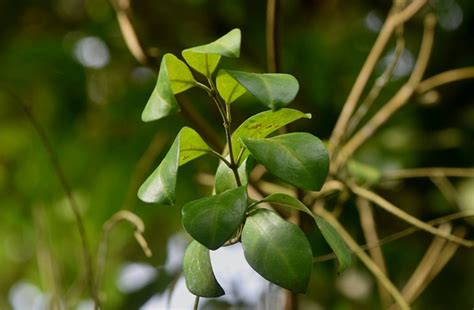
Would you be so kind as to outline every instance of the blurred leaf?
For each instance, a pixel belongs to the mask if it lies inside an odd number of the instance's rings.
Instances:
[[[195,239],[208,248],[214,250],[218,248],[231,238],[244,219],[247,206],[247,193],[245,185],[213,196],[206,197],[186,203],[183,207],[182,212],[182,217],[183,225],[187,232]]]
[[[347,168],[350,175],[354,178],[356,183],[360,185],[365,185],[369,186],[378,182],[381,178],[381,174],[379,170],[373,166],[357,161],[353,159],[349,159],[347,163]]]
[[[218,64],[221,56],[237,58],[240,56],[240,52],[241,34],[240,29],[233,29],[228,33],[215,41],[211,43],[183,50],[182,54],[187,63],[198,72],[209,78],[210,78]]]
[[[248,91],[266,106],[274,110],[279,109],[287,105],[295,98],[298,92],[299,86],[298,82],[294,76],[287,74],[273,73],[259,74],[228,70],[226,72],[235,79]]]
[[[238,187],[237,185],[233,171],[224,163],[221,161],[215,175],[215,186],[214,184],[215,192],[218,194],[227,190]],[[239,175],[242,185],[246,186],[248,183],[248,176],[251,170],[254,166],[254,162],[252,158],[247,158],[244,162],[239,168],[238,171]]]
[[[183,127],[178,134],[168,152],[160,164],[141,186],[138,192],[138,197],[145,202],[163,204],[174,204],[176,197],[175,192],[178,167],[188,162],[205,154],[209,147],[194,129],[187,127]]]
[[[292,109],[284,108],[277,111],[265,111],[252,116],[243,122],[234,132],[232,136],[232,140],[234,157],[237,158],[242,148],[240,141],[241,138],[264,138],[278,129],[292,122],[302,118],[311,118],[311,114]],[[246,149],[241,157],[241,161],[247,158],[250,153]]]
[[[245,257],[251,267],[263,277],[273,283],[297,293],[305,293],[312,270],[312,254],[310,245],[304,234],[299,227],[282,219],[272,211],[264,209],[259,209],[247,217],[242,234],[242,243]]]
[[[218,297],[224,295],[225,292],[217,281],[214,275],[210,259],[209,250],[194,239],[189,245],[185,253],[183,263],[183,271],[186,282],[186,285],[189,291],[195,295],[203,297]]]
[[[290,133],[266,139],[243,138],[242,141],[254,158],[262,164],[272,173],[286,182],[299,188],[316,191],[321,188],[327,176],[329,168],[329,156],[327,151],[322,142],[316,137],[307,133]]]
[[[219,70],[216,81],[217,91],[218,89],[219,94],[223,99],[226,104],[230,104],[237,99],[246,92],[246,89],[240,85],[237,81],[224,70]]]
[[[156,120],[177,112],[180,110],[175,98],[174,94],[182,92],[196,85],[196,83],[188,67],[174,55],[168,53],[163,56],[156,85],[148,101],[142,114],[142,120],[146,122]]]

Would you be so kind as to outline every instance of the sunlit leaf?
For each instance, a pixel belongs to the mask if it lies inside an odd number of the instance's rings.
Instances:
[[[224,163],[222,161],[219,165],[215,175],[215,183],[214,187],[217,194],[225,191],[229,189],[236,188],[237,185],[233,171]],[[254,162],[251,158],[247,158],[244,162],[239,168],[238,171],[241,182],[244,186],[248,184],[248,176],[251,170],[254,166]]]
[[[215,41],[211,43],[183,50],[182,54],[187,63],[194,69],[205,76],[210,78],[218,64],[221,56],[238,58],[240,55],[241,34],[240,29],[233,29],[228,33]]]
[[[270,172],[288,183],[303,189],[316,191],[321,188],[327,176],[329,168],[329,156],[327,151],[322,142],[316,137],[308,133],[290,133],[266,139],[244,138],[242,140],[244,144],[255,159],[265,166]]]
[[[186,203],[183,207],[182,212],[182,217],[183,225],[187,232],[195,239],[208,248],[214,250],[221,246],[232,237],[244,219],[247,205],[247,194],[246,187],[242,186],[235,189],[229,190],[213,196],[206,197]]]
[[[197,296],[206,297],[218,297],[224,295],[224,291],[217,281],[213,272],[209,254],[209,250],[198,242],[194,240],[188,246],[185,253],[183,263],[183,271],[187,287],[190,292]]]
[[[310,245],[306,237],[299,227],[282,219],[272,211],[264,209],[259,209],[247,217],[242,234],[242,243],[245,257],[251,267],[263,277],[273,283],[297,293],[305,293],[312,270],[312,254]]]
[[[230,104],[246,92],[246,89],[238,82],[224,70],[219,70],[216,80],[216,84],[219,94],[223,99],[226,104]]]
[[[256,203],[256,204],[264,202],[277,204],[281,206],[298,210],[309,215],[314,219],[324,238],[336,255],[339,263],[339,272],[343,272],[351,263],[351,253],[347,246],[335,229],[325,220],[311,212],[309,208],[296,198],[282,193],[276,193],[268,196]]]
[[[138,197],[145,202],[163,204],[173,204],[176,198],[175,192],[178,167],[186,163],[207,153],[209,147],[203,140],[196,131],[188,127],[183,127],[175,139],[170,149],[162,161],[152,174],[147,179],[140,188],[138,192]]]
[[[301,118],[311,119],[311,114],[292,109],[284,108],[277,111],[265,111],[252,116],[243,122],[233,133],[232,139],[234,158],[236,158],[240,152],[242,147],[240,143],[240,138],[264,138],[273,132],[286,125]],[[249,153],[246,149],[241,157],[241,162],[247,158]]]
[[[297,95],[299,88],[298,82],[294,76],[288,74],[274,73],[261,74],[227,70],[226,72],[236,80],[249,92],[265,105],[274,110],[281,108],[289,104]]]
[[[180,60],[175,56],[171,54],[165,54],[162,59],[157,82],[151,96],[148,101],[142,114],[142,120],[147,122],[159,119],[179,111],[179,107],[176,101],[174,94],[182,92],[196,85],[196,83],[188,67]]]

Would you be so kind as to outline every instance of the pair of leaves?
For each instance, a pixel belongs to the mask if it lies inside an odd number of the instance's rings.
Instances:
[[[175,203],[176,196],[175,192],[178,169],[178,167],[207,153],[210,149],[208,146],[196,131],[188,127],[183,127],[178,134],[168,152],[160,164],[141,186],[138,192],[138,197],[145,202],[171,205]]]
[[[168,53],[163,56],[160,67],[156,85],[148,101],[142,114],[142,120],[146,122],[156,120],[177,112],[180,110],[174,95],[182,92],[197,85],[197,84],[188,66],[174,55]],[[221,56],[232,57],[239,57],[240,51],[241,34],[239,29],[234,29],[219,39],[209,44],[187,49],[182,52],[183,57],[190,66],[198,72],[208,77],[210,77],[218,64]]]
[[[258,202],[254,205],[264,202],[277,204],[289,208],[295,209],[311,216],[315,221],[324,238],[336,255],[339,263],[339,272],[343,272],[351,263],[351,253],[347,246],[335,229],[326,221],[309,210],[304,204],[294,197],[281,193],[276,193],[268,196]]]
[[[218,74],[216,82],[218,91],[220,95],[228,105],[233,102],[247,91],[253,95],[261,102],[268,107],[274,110],[279,109],[289,104],[295,97],[299,89],[298,81],[290,74],[270,73],[260,74],[229,70],[220,70]]]
[[[239,175],[243,185],[247,185],[247,177],[254,165],[254,161],[248,158],[250,153],[245,148],[244,151],[239,139],[244,137],[263,138],[282,127],[296,120],[303,118],[311,118],[311,114],[306,114],[294,109],[283,108],[277,111],[265,111],[257,114],[249,118],[238,127],[232,135],[233,153],[236,160],[242,150],[243,152],[240,159],[241,164],[239,168]],[[228,166],[221,162],[217,170],[215,177],[215,192],[219,193],[229,189],[237,187],[234,175],[232,171]]]
[[[206,197],[186,203],[182,209],[182,217],[183,225],[187,232],[196,240],[211,250],[216,250],[232,237],[245,218],[248,197],[245,185],[237,188],[229,190],[213,196]]]
[[[321,188],[327,176],[329,169],[329,156],[327,151],[322,142],[316,137],[308,133],[290,133],[266,139],[244,138],[240,139],[255,159],[265,166],[269,171],[286,182],[299,188],[316,191]]]

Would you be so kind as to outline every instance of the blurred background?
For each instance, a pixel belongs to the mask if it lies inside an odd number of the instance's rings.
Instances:
[[[202,158],[183,167],[178,178],[178,201],[175,207],[148,205],[136,199],[136,190],[144,179],[161,160],[180,128],[189,124],[181,114],[151,123],[141,123],[140,114],[155,84],[159,55],[210,42],[237,26],[242,30],[241,59],[222,61],[221,66],[257,72],[266,72],[265,21],[266,1],[223,1],[201,0],[132,1],[133,23],[148,51],[155,56],[149,66],[140,65],[130,53],[122,37],[113,8],[107,0],[1,0],[0,5],[0,309],[46,309],[53,295],[62,296],[62,305],[68,309],[91,309],[91,301],[87,291],[79,233],[66,197],[41,140],[21,106],[27,105],[37,121],[44,128],[80,208],[94,260],[96,256],[103,225],[118,210],[127,209],[137,214],[146,224],[145,236],[154,255],[148,259],[133,237],[133,227],[127,223],[118,224],[110,234],[109,251],[102,288],[105,309],[159,309],[165,306],[170,283],[176,282],[175,306],[190,307],[189,300],[179,276],[181,254],[188,241],[180,222],[181,204],[211,193],[211,187],[202,183],[201,173],[212,174],[218,163],[212,158]],[[290,129],[311,132],[325,140],[329,137],[343,104],[391,6],[390,0],[343,1],[339,0],[286,0],[281,3],[280,36],[281,71],[295,75],[302,88],[292,107],[313,114],[312,120],[295,123]],[[415,98],[356,154],[356,158],[381,170],[432,166],[469,167],[474,166],[474,81],[467,80],[440,87],[433,98]],[[421,13],[434,12],[438,18],[433,51],[425,78],[450,69],[474,65],[474,2],[470,0],[431,0]],[[315,264],[308,294],[299,301],[302,309],[367,309],[380,307],[374,279],[357,260],[351,269],[338,276],[334,261]],[[452,179],[458,198],[456,202],[448,201],[428,179],[414,179],[379,189],[386,198],[424,221],[455,212],[460,208],[474,208],[474,179]],[[448,265],[414,304],[415,309],[471,309],[474,305],[474,252],[461,248]],[[231,247],[213,255],[217,276],[229,293],[226,298],[202,305],[211,308],[226,308],[231,304],[253,308],[278,302],[280,293],[242,264],[241,271],[231,272],[226,264],[242,256],[239,248]],[[383,246],[390,276],[400,288],[407,280],[433,238],[423,232]],[[375,104],[379,107],[405,82],[415,62],[423,28],[422,14],[418,14],[405,28],[406,48],[393,78]],[[192,90],[178,97],[182,104],[192,106],[217,133],[217,142],[225,142],[217,111],[200,90]],[[234,124],[263,109],[250,95],[234,103]],[[364,243],[355,206],[349,202],[341,216],[343,223],[360,243]],[[408,226],[375,208],[380,237],[386,236]],[[315,256],[331,252],[316,232],[306,231],[312,240]],[[376,75],[380,74],[393,56],[394,44],[392,40],[376,68]],[[263,293],[268,291],[273,298],[265,298]],[[467,227],[473,222],[462,221]]]

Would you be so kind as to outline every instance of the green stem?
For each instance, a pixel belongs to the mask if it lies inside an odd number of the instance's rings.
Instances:
[[[212,80],[213,79],[208,78],[208,82],[211,90],[210,95],[217,107],[221,116],[223,122],[223,126],[225,131],[226,141],[228,145],[229,149],[229,155],[230,163],[229,167],[232,171],[234,175],[236,181],[237,187],[242,185],[238,171],[238,165],[237,165],[234,157],[233,150],[231,134],[231,115],[229,106],[224,103],[222,103],[220,99],[216,88]]]
[[[193,309],[196,310],[198,309],[200,298],[201,297],[197,296],[196,295]]]

